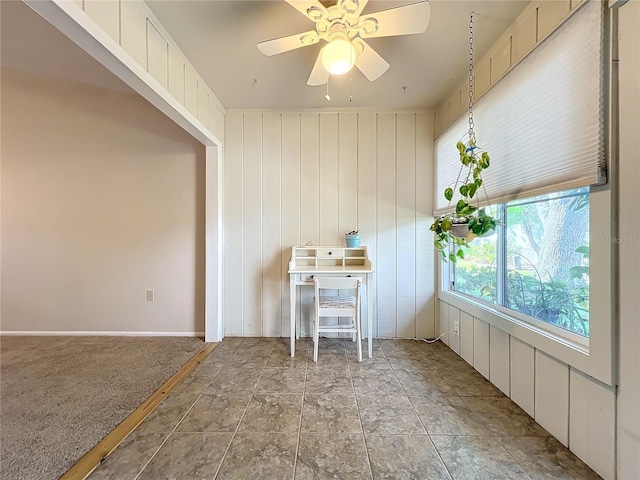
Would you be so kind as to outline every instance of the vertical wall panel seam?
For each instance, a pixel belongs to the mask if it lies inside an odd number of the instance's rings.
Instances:
[[[536,359],[537,355],[537,350],[535,347],[531,347],[533,348],[533,411],[534,417],[535,419],[536,405],[536,386],[537,382],[536,379],[537,363]]]
[[[342,159],[340,126],[342,115],[341,113],[337,113],[337,124],[338,136],[337,143],[338,163],[337,186],[337,202],[338,218],[337,227],[336,238],[340,239],[340,232],[341,200],[341,196],[340,179],[341,175]],[[335,244],[339,245],[339,241]]]
[[[418,265],[418,177],[418,114],[414,112],[413,117],[413,226],[413,248],[414,252],[413,269],[413,336],[418,339]]]
[[[375,216],[375,220],[376,256],[375,261],[378,266],[378,255],[379,237],[378,218],[379,196],[379,119],[379,115],[376,111],[375,116],[375,122],[376,154],[375,163],[376,167],[375,178],[376,189],[375,196],[376,211]],[[377,312],[375,330],[379,337],[379,286],[377,281],[376,283],[376,290],[375,294],[376,300],[376,306]]]
[[[148,73],[149,71],[149,25],[150,21],[148,17],[145,16],[145,52],[146,62],[145,69]]]
[[[508,356],[509,360],[508,365],[509,370],[508,371],[508,385],[509,393],[508,395],[510,399],[512,395],[511,374],[511,335],[508,334]]]
[[[298,158],[299,165],[298,176],[299,191],[298,200],[298,235],[299,243],[302,243],[302,227],[301,223],[302,213],[302,172],[302,114],[298,114],[299,120],[298,137],[299,141]]]
[[[284,289],[286,286],[287,275],[283,275],[282,269],[283,259],[283,238],[282,229],[284,216],[282,207],[283,203],[282,199],[283,195],[283,122],[283,114],[279,114],[278,117],[280,120],[280,156],[279,161],[280,161],[279,190],[279,207],[280,217],[279,240],[279,252],[280,266],[279,270],[280,282],[280,317],[279,328],[280,332],[279,335],[281,338],[284,332],[282,330],[285,318],[284,317],[284,308],[282,308],[282,298],[284,294]]]
[[[183,82],[182,89],[182,105],[186,107],[186,65],[183,61],[182,68],[182,78]],[[226,127],[225,125],[225,129],[226,131]]]
[[[121,0],[119,1],[118,2],[118,45],[122,46],[122,0]]]
[[[245,162],[245,137],[244,132],[245,116],[243,113],[241,116],[241,163],[241,176],[240,180],[241,186],[241,213],[240,218],[244,219],[245,211],[244,170]],[[242,299],[245,295],[244,281],[245,263],[244,240],[245,235],[244,226],[244,220],[241,223],[241,247],[242,251],[241,260],[241,287]],[[241,302],[241,331],[243,338],[245,333],[245,313],[244,302]]]
[[[264,230],[265,222],[265,212],[263,207],[264,185],[264,170],[263,166],[264,160],[265,142],[264,127],[265,129],[264,117],[265,113],[261,113],[259,117],[260,119],[260,133],[259,148],[260,156],[259,160],[260,170],[259,195],[260,201],[259,215],[260,221],[260,231],[261,235],[260,250],[260,300],[258,309],[260,317],[260,336],[264,337],[264,322],[265,320],[263,300],[264,277],[265,273],[264,269],[265,245],[265,228]]]
[[[360,122],[360,114],[356,112],[356,196],[356,229],[359,233],[360,225],[359,227],[360,216],[359,199],[359,195],[360,161],[360,144],[359,140]],[[369,292],[366,293],[369,295]]]
[[[489,60],[489,80],[490,80],[489,84],[490,86],[493,85],[493,58],[490,57]]]
[[[488,348],[488,378],[490,382],[492,377],[491,372],[491,325],[489,324],[487,325],[488,329],[487,331],[488,333],[488,340],[487,344]],[[449,324],[450,326],[450,321]]]
[[[509,67],[510,69],[513,64],[513,35],[510,35],[509,40]]]
[[[169,67],[170,57],[169,53],[171,46],[168,41],[166,44],[166,80],[167,78],[166,85],[166,90],[169,91],[170,85],[170,65]],[[208,109],[208,103],[207,106],[207,128],[209,128],[208,115],[209,114]]]
[[[279,210],[280,224],[278,245],[280,264],[280,268],[278,269],[280,280],[280,298],[278,299],[280,307],[280,315],[279,336],[283,335],[282,327],[283,325],[283,313],[284,309],[282,306],[282,299],[286,290],[288,276],[282,271],[283,257],[285,251],[283,248],[283,235],[282,231],[283,219],[282,204],[283,188],[282,183],[283,175],[283,136],[282,132],[284,123],[282,114],[279,115],[280,123],[280,172],[279,179],[280,177],[279,188]]]
[[[316,175],[318,186],[318,226],[317,224],[318,232],[318,237],[317,241],[322,244],[321,237],[322,228],[321,226],[322,218],[321,185],[321,176],[322,148],[321,139],[322,121],[321,123],[322,114],[317,114],[318,126],[318,142],[317,165],[317,177]]]
[[[399,252],[398,247],[398,171],[398,114],[394,112],[394,136],[395,134],[394,143],[394,163],[395,179],[394,183],[395,189],[395,223],[396,227],[394,251],[395,249],[395,303],[395,329],[394,336],[398,337],[398,319],[399,315],[398,308],[398,286],[399,282],[398,271],[398,256]]]
[[[567,399],[568,403],[567,408],[567,446],[571,451],[571,373],[572,367],[568,364],[567,372],[568,380],[567,378],[568,390],[568,397]]]
[[[298,173],[298,243],[302,243],[302,225],[301,221],[302,217],[302,114],[298,113],[298,118],[298,166],[299,164]],[[294,315],[301,317],[302,312],[299,306],[299,301],[294,306]],[[296,324],[297,329],[297,319],[292,319]],[[296,294],[299,289],[296,285]],[[292,321],[290,317],[289,321]],[[302,328],[300,325],[300,331]]]
[[[260,170],[260,212],[259,219],[260,217],[262,235],[260,249],[260,268],[261,272],[260,281],[260,306],[262,306],[264,291],[264,227],[265,223],[264,218],[264,203],[263,199],[264,191],[264,143],[265,139],[264,132],[264,114],[260,114],[260,119],[260,156],[259,160]],[[259,308],[261,332],[260,337],[264,336],[264,325],[265,317],[263,308]]]

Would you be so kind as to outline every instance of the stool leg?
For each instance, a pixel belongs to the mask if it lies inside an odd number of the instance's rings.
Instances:
[[[358,362],[362,362],[362,349],[361,334],[360,330],[361,328],[359,315],[356,314],[356,316],[354,319],[356,326],[356,331],[354,335],[357,340],[357,346],[356,344],[358,358]]]
[[[318,354],[319,330],[319,317],[316,316],[314,320],[313,342],[314,344],[314,352],[313,361],[317,364]]]

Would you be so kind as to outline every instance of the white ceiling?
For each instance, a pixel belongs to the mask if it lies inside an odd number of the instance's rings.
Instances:
[[[368,43],[391,65],[388,71],[376,81],[370,82],[355,68],[352,75],[353,102],[349,104],[349,74],[330,79],[331,101],[325,101],[326,86],[310,87],[305,84],[321,45],[314,45],[267,58],[257,50],[256,44],[260,41],[313,29],[313,23],[284,1],[264,0],[147,0],[149,6],[226,108],[290,109],[359,107],[398,109],[432,107],[445,98],[464,78],[468,67],[468,24],[470,11],[474,11],[475,55],[479,59],[527,4],[527,0],[458,1],[454,0],[432,0],[431,22],[425,34],[369,39]],[[120,91],[132,91],[120,81],[22,3],[1,0],[1,65],[47,75],[66,78]],[[414,2],[410,0],[370,0],[364,11],[368,13]]]
[[[433,107],[452,91],[468,71],[469,14],[474,11],[475,55],[479,59],[527,5],[527,0],[458,1],[454,0],[431,0],[431,21],[425,34],[369,39],[368,43],[390,64],[389,70],[378,80],[370,82],[354,67],[352,77],[353,102],[349,104],[349,74],[339,77],[332,77],[329,84],[331,101],[325,101],[326,86],[309,87],[306,83],[323,42],[270,57],[262,55],[256,47],[257,42],[314,29],[314,23],[284,1],[262,0],[258,1],[146,0],[149,6],[226,108],[283,108],[362,107],[399,108]],[[417,0],[370,0],[363,13],[370,13],[412,3]],[[325,5],[336,3],[324,1]]]

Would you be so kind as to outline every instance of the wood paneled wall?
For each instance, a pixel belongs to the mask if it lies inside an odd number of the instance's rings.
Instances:
[[[439,333],[451,332],[456,321],[460,321],[460,337],[451,334],[443,336],[443,341],[531,416],[543,427],[577,455],[605,479],[615,479],[615,409],[616,397],[615,388],[605,385],[494,326],[446,302],[439,300]]]
[[[514,22],[505,31],[486,54],[480,59],[475,59],[474,70],[474,101],[478,99],[552,32],[557,28],[559,24],[580,6],[585,0],[533,0],[524,10]],[[461,113],[467,111],[469,102],[468,93],[468,78],[464,78],[459,87],[453,90],[445,101],[439,104],[436,113],[435,131],[436,137],[459,117]],[[475,32],[482,32],[482,17],[475,17]]]
[[[344,233],[359,228],[362,245],[368,245],[375,272],[372,290],[374,309],[374,335],[384,337],[434,337],[434,255],[429,233],[432,205],[433,114],[425,112],[271,113],[228,111],[226,117],[224,180],[224,308],[225,336],[287,336],[289,327],[288,264],[292,245],[344,245]],[[302,294],[302,332],[309,332],[309,298]]]

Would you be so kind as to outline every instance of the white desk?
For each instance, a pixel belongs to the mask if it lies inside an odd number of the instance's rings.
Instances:
[[[331,276],[335,277],[346,276],[360,277],[366,292],[368,352],[371,359],[372,355],[372,298],[369,286],[369,281],[374,272],[370,263],[366,246],[352,248],[337,246],[306,246],[302,247],[293,247],[288,272],[290,276],[290,330],[291,356],[295,357],[296,321],[296,311],[298,286],[313,286],[313,279],[317,276]]]

